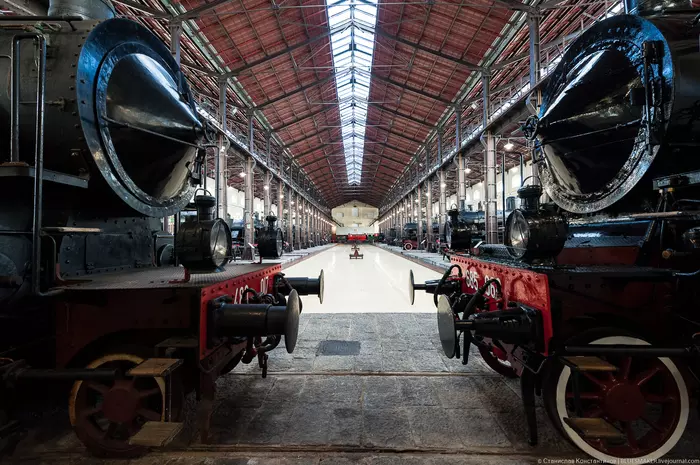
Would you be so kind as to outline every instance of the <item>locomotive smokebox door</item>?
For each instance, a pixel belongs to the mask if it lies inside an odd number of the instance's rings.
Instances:
[[[268,223],[267,228],[260,233],[258,244],[258,251],[261,257],[261,258],[276,259],[281,257],[283,253],[283,244],[284,244],[282,232],[280,228],[276,228],[275,224],[278,219],[274,216],[269,216],[265,218]]]

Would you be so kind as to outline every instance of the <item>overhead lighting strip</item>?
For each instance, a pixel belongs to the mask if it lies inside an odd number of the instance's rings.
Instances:
[[[351,0],[326,0],[327,10],[330,30],[335,30],[345,23],[350,25],[331,35],[331,42],[338,100],[343,103],[339,106],[348,183],[352,185],[359,185],[361,181],[363,155],[370,85],[370,76],[372,64],[375,37],[373,32],[377,18],[377,0],[364,0],[360,3],[356,3]],[[340,72],[340,70],[349,70],[349,72]]]

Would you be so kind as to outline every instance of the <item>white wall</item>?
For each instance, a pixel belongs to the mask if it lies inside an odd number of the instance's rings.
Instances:
[[[349,202],[332,209],[331,213],[334,219],[344,226],[336,228],[336,235],[361,234],[371,234],[378,233],[378,225],[375,221],[378,216],[378,208],[359,202]],[[358,216],[353,216],[354,212]]]
[[[483,181],[466,189],[466,204],[472,206],[473,210],[477,211],[479,202],[482,202],[482,210],[486,206],[483,204],[485,195]],[[506,172],[506,198],[510,196],[517,196],[517,190],[521,187],[520,180],[520,169],[517,165]],[[497,193],[498,209],[502,209],[501,182],[501,173],[497,174]],[[525,162],[524,174],[524,178],[529,177],[531,172],[531,162]],[[532,181],[528,180],[525,184],[529,184]],[[448,209],[450,204],[448,200]]]
[[[245,195],[243,191],[229,186],[227,187],[228,201],[228,213],[234,221],[243,221]],[[260,219],[264,220],[264,200],[256,197],[254,200],[254,213],[257,212]],[[211,194],[215,196],[215,183],[214,179],[207,177],[207,189]],[[271,207],[273,212],[277,212],[276,202],[273,202]]]

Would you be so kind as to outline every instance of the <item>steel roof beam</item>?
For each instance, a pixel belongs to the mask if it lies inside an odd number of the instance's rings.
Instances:
[[[368,105],[376,108],[386,112],[400,117],[431,129],[434,127],[426,122],[415,117],[401,113],[395,110],[389,109],[379,104],[376,104],[369,101]]]
[[[328,77],[323,79],[320,81],[315,81],[311,83],[301,87],[277,97],[271,99],[255,106],[255,110],[260,110],[268,106],[290,97],[299,93],[307,90],[316,86],[320,86],[325,84],[336,77],[335,73],[331,73]]]
[[[396,163],[401,165],[405,165],[406,163],[405,161],[399,160],[388,155],[371,152],[367,152],[363,155],[368,156],[376,156]]]
[[[314,169],[314,170],[307,172],[306,173],[307,177],[310,177],[310,175],[319,171],[322,169],[329,169],[330,172],[330,166],[327,166],[326,165],[319,167]],[[316,160],[315,162],[322,161],[320,160]]]
[[[169,19],[173,17],[166,12],[161,11],[147,6],[138,2],[129,0],[112,0],[115,2],[131,8],[135,10],[150,14],[151,16],[159,18],[167,18]]]
[[[483,71],[482,67],[476,64],[451,56],[439,51],[431,49],[427,47],[390,34],[377,27],[375,27],[373,32],[377,35],[397,42],[406,46],[411,47],[424,52],[446,60],[474,71]]]
[[[433,95],[425,91],[406,85],[402,84],[391,79],[380,76],[374,73],[371,73],[371,77],[385,83],[405,90],[415,94],[441,103],[446,106],[451,106],[452,102],[451,101],[435,95]]]
[[[335,109],[335,107],[323,107],[317,111],[313,112],[309,114],[298,118],[277,128],[272,128],[276,133],[285,129],[309,118],[312,118],[330,109]]]
[[[229,72],[222,75],[222,77],[228,78],[237,76],[246,71],[272,60],[290,53],[300,48],[310,45],[315,42],[330,36],[333,32],[329,30],[329,31],[296,44],[286,47],[279,51],[239,67]]]
[[[401,133],[393,132],[389,129],[385,128],[379,128],[385,130],[388,134],[388,136],[395,136],[419,145],[423,145],[424,141],[417,140],[402,134]]]
[[[306,151],[300,154],[293,157],[292,156],[292,160],[297,160],[302,158],[314,152],[323,148],[331,145],[335,145],[339,143],[342,143],[342,141],[330,141],[332,142],[327,142]],[[325,152],[324,155],[325,157]]]
[[[281,147],[283,149],[287,149],[297,144],[317,136],[327,131],[331,131],[328,129],[322,129],[307,135],[299,139],[294,140],[288,143]]]
[[[404,154],[412,158],[413,156],[414,158],[415,154],[402,149],[389,144],[384,144],[384,148],[385,147],[396,152]],[[403,163],[406,164],[405,160]]]
[[[219,73],[213,70],[210,70],[202,67],[196,64],[190,62],[186,60],[181,59],[181,63],[180,61],[181,66],[186,67],[188,68],[210,76],[218,77]]]
[[[517,0],[495,0],[496,2],[504,5],[513,10],[519,11],[530,12],[536,12],[537,8],[531,6],[523,3]],[[564,0],[559,0],[562,1]]]
[[[172,22],[177,23],[192,19],[198,19],[201,14],[206,12],[231,1],[232,0],[214,0],[200,6],[172,18]]]
[[[344,156],[344,154],[337,154],[335,155],[325,155],[324,158],[319,158],[306,163],[302,165],[300,165],[300,168],[303,169],[308,166],[312,165],[312,164],[324,161],[328,162],[329,169],[333,167],[332,166],[328,160],[330,157],[337,156]],[[307,173],[308,177],[309,173]]]

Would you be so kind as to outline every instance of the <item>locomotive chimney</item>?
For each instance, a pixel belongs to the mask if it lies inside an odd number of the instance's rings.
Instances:
[[[116,16],[116,11],[111,0],[50,0],[48,12],[48,16],[79,16],[86,20],[102,20],[112,18]]]
[[[644,16],[648,16],[662,13],[663,12],[671,12],[674,10],[692,8],[692,2],[689,0],[624,0],[625,14]]]

